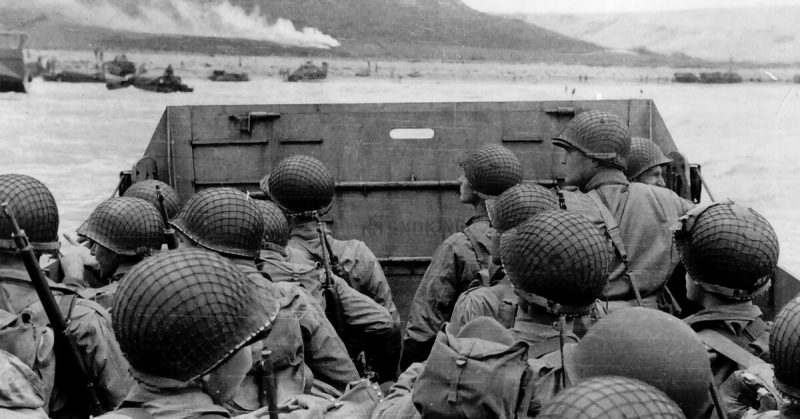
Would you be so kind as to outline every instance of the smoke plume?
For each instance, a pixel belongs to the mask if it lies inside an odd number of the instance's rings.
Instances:
[[[272,22],[262,15],[257,5],[249,13],[241,7],[231,4],[226,0],[214,2],[201,2],[189,0],[28,0],[23,2],[26,9],[36,8],[43,13],[57,13],[74,23],[142,33],[221,37],[226,38],[240,38],[269,41],[285,45],[320,48],[327,48],[339,46],[339,41],[315,28],[307,27],[298,30],[290,20],[279,18]]]

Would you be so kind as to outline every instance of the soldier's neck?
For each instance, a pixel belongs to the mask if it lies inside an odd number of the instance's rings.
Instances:
[[[704,292],[702,297],[700,303],[705,309],[710,309],[723,306],[727,306],[732,304],[743,305],[752,305],[752,300],[738,301],[733,301],[726,299],[718,297],[713,294],[708,292]]]
[[[474,215],[477,216],[488,216],[488,211],[486,207],[485,202],[483,199],[479,199],[476,203],[473,204],[474,211]]]
[[[0,268],[9,269],[19,269],[24,270],[25,266],[23,261],[21,257],[6,253],[0,253]]]

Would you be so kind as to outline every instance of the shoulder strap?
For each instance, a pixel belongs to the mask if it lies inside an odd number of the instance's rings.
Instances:
[[[69,324],[71,318],[71,314],[76,302],[78,295],[74,294],[68,294],[61,297],[58,302],[59,309],[65,321]]]
[[[606,231],[622,261],[625,267],[626,272],[625,274],[631,286],[639,306],[643,306],[643,302],[637,281],[634,276],[630,268],[630,264],[618,223],[596,190],[591,190],[586,195],[592,200],[594,204],[600,212],[606,228]],[[624,193],[626,203],[628,191]]]
[[[156,419],[151,414],[144,409],[139,407],[124,407],[113,412],[114,415],[119,415],[128,417],[132,419]]]
[[[463,232],[467,237],[472,246],[478,263],[481,270],[488,269],[488,265],[486,256],[480,249],[478,241],[474,234],[468,228],[464,228]]]
[[[705,344],[712,349],[735,362],[744,368],[749,368],[755,365],[766,362],[756,356],[750,353],[720,333],[710,329],[699,331],[698,335]]]

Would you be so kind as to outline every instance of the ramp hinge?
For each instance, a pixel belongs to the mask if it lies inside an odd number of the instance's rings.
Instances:
[[[229,119],[239,122],[239,130],[242,132],[252,133],[253,123],[257,120],[265,120],[270,121],[276,119],[280,117],[280,113],[262,112],[252,112],[242,115],[233,115],[229,116]]]

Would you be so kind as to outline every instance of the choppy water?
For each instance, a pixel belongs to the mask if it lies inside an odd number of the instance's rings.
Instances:
[[[119,171],[130,167],[142,154],[165,107],[170,105],[285,103],[474,101],[653,98],[679,148],[694,162],[700,163],[716,199],[729,198],[757,209],[772,222],[781,239],[781,264],[800,273],[800,217],[794,213],[800,206],[800,178],[796,174],[800,167],[800,85],[783,84],[699,85],[620,83],[581,83],[565,94],[564,82],[529,84],[495,81],[440,81],[423,79],[405,80],[335,78],[319,83],[298,84],[269,79],[229,84],[190,79],[183,80],[196,89],[194,93],[164,95],[132,89],[109,91],[101,84],[59,84],[35,80],[30,94],[0,94],[0,173],[12,172],[29,174],[45,182],[55,195],[62,215],[62,231],[73,232],[99,202],[107,198],[115,187]]]

